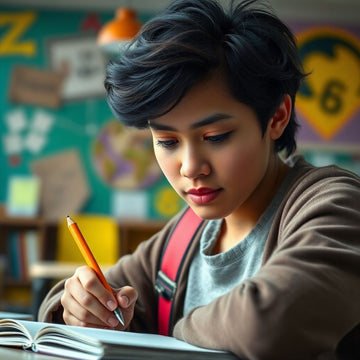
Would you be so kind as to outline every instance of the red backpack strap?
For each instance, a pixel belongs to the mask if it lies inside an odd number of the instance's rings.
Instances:
[[[160,265],[155,285],[155,291],[159,294],[158,307],[158,333],[162,335],[169,335],[169,328],[171,324],[173,301],[176,290],[178,277],[181,271],[182,265],[191,243],[195,236],[203,220],[195,214],[191,208],[188,208],[184,213],[175,226],[170,235],[164,248]]]

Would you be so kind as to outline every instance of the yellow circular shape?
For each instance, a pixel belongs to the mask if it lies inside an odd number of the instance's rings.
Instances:
[[[180,211],[182,203],[181,199],[173,189],[168,187],[164,187],[159,190],[155,196],[155,208],[158,213],[163,216],[170,217],[174,215]]]

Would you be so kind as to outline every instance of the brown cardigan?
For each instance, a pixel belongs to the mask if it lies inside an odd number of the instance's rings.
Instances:
[[[244,359],[304,360],[309,359],[360,359],[360,178],[336,167],[315,168],[300,158],[292,169],[296,175],[276,214],[266,243],[262,266],[256,276],[243,282],[227,294],[218,298],[208,305],[196,308],[184,317],[182,313],[189,266],[194,253],[197,249],[201,231],[187,256],[176,293],[173,336],[197,345],[212,348],[229,350]],[[134,316],[129,331],[157,333],[157,298],[153,289],[163,244],[179,215],[174,218],[157,234],[147,241],[141,243],[134,254],[122,257],[105,275],[112,287],[117,288],[127,284],[136,288],[139,294]],[[43,302],[39,312],[39,321],[62,322],[62,310],[60,302],[63,286],[62,281],[52,289]]]

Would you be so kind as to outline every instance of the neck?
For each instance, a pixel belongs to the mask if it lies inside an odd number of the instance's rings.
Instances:
[[[276,156],[277,160],[273,161],[261,182],[246,202],[241,207],[225,218],[222,228],[222,231],[218,242],[216,251],[221,252],[225,251],[232,247],[247,236],[255,226],[263,213],[266,209],[274,197],[286,175],[288,171],[289,167],[281,161],[281,159]]]

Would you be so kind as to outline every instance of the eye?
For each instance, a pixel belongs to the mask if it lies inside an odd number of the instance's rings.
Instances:
[[[217,135],[209,136],[204,137],[204,139],[212,143],[220,143],[224,141],[231,135],[232,131],[230,131],[225,133]]]
[[[170,139],[168,140],[157,140],[156,145],[161,147],[165,149],[169,149],[169,150],[174,148],[178,142],[178,141],[174,139]]]

